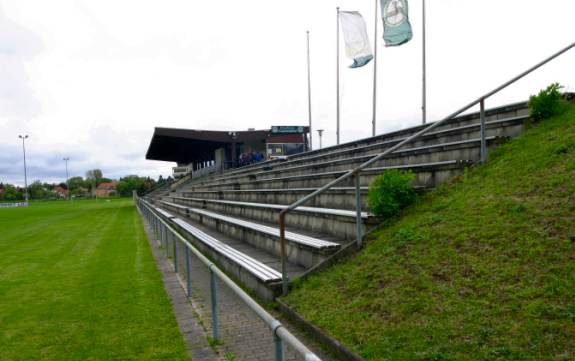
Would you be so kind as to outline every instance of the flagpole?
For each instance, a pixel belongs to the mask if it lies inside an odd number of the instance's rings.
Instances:
[[[378,13],[377,15],[378,7],[378,1],[380,0],[375,0],[375,8],[374,43],[374,57],[373,62],[374,60],[373,77],[373,98],[372,121],[372,136],[375,136],[376,132],[376,107],[377,91],[376,87],[377,81],[377,35]]]
[[[308,94],[308,109],[309,131],[309,150],[312,150],[312,126],[311,93],[311,87],[310,64],[310,46],[309,35],[309,31],[310,30],[306,31],[307,37],[307,60]]]
[[[339,7],[337,7],[337,20],[336,53],[337,53],[336,58],[336,68],[337,73],[336,78],[336,95],[337,99],[336,118],[337,122],[336,129],[336,139],[338,146],[340,143],[340,70],[339,53],[340,55],[339,46],[339,30],[340,24],[339,26],[340,18],[339,14],[340,12]]]
[[[425,13],[425,0],[422,0],[422,27],[423,31],[422,38],[422,57],[423,55],[422,62],[422,123],[426,125],[426,27],[425,18],[426,20]]]

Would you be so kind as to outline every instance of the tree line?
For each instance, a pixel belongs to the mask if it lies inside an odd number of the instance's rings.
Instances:
[[[64,182],[56,183],[48,183],[37,180],[28,185],[28,192],[30,199],[52,199],[63,198],[69,194],[75,197],[93,197],[98,186],[104,183],[114,183],[116,194],[120,196],[131,196],[134,190],[140,195],[150,190],[155,187],[166,183],[172,181],[172,177],[164,178],[161,176],[156,180],[149,177],[143,177],[136,175],[128,175],[117,180],[104,177],[102,171],[98,169],[94,169],[86,172],[85,177],[77,176],[68,179],[68,183]],[[25,199],[25,192],[24,188],[16,185],[0,182],[0,201],[19,201]]]

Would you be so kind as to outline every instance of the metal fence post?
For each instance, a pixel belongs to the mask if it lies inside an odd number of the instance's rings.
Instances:
[[[160,223],[158,223],[157,219],[153,216],[154,221],[157,225],[159,238],[161,246],[164,247],[165,241],[164,237],[163,228],[160,227]]]
[[[283,327],[281,323],[277,320],[273,319],[269,325],[273,335],[273,337],[275,348],[275,360],[278,361],[283,361],[284,359],[283,341],[280,336],[279,338],[278,331],[279,329]]]
[[[168,258],[169,258],[170,253],[169,250],[169,240],[167,236],[166,229],[165,231],[165,227],[162,223],[164,235],[164,245],[167,259]]]
[[[192,283],[191,278],[190,263],[190,259],[189,248],[185,246],[185,259],[186,275],[187,295],[189,297],[191,297],[192,293]]]
[[[160,226],[156,218],[152,216],[155,227],[155,230],[157,238],[159,238],[160,242],[164,241],[163,240],[163,235],[162,237]]]
[[[278,361],[282,361],[284,360],[283,343],[283,342],[280,337],[279,337],[274,333],[273,339],[274,337],[275,351],[275,360]]]
[[[223,284],[228,286],[240,299],[268,325],[273,332],[275,351],[275,360],[284,360],[284,344],[287,345],[309,361],[320,361],[320,359],[287,330],[253,299],[248,294],[191,244],[187,243],[186,239],[181,236],[167,223],[160,218],[156,216],[155,212],[149,209],[150,219],[165,227],[171,236],[175,238],[174,242],[181,242],[185,247],[186,271],[188,275],[188,291],[191,295],[191,255],[188,253],[193,253],[197,260],[208,267],[210,274],[211,302],[213,334],[213,341],[220,341],[221,340],[217,310],[217,300],[216,277],[218,277]],[[149,208],[146,202],[142,200],[142,210]]]
[[[287,258],[285,240],[285,220],[286,212],[285,210],[280,213],[279,217],[280,239],[281,266],[282,280],[282,295],[285,296],[288,294],[288,282],[289,282],[287,274]]]
[[[177,239],[170,233],[172,239],[173,247],[173,253],[174,271],[176,273],[178,273],[178,266],[177,247]]]
[[[481,148],[481,163],[484,164],[487,160],[487,150],[486,139],[485,118],[485,114],[484,101],[483,97],[480,101],[480,126]]]
[[[210,274],[211,302],[212,319],[213,335],[213,339],[218,342],[220,338],[219,331],[219,325],[217,313],[217,307],[216,284],[216,280],[215,275],[212,269],[213,263],[209,267]]]
[[[356,233],[357,245],[360,249],[363,245],[363,231],[362,227],[361,206],[360,180],[360,175],[359,170],[355,175],[355,185],[356,207]]]
[[[161,244],[163,240],[161,233],[160,232],[160,231],[158,223],[154,217],[152,215],[152,222],[154,230],[155,235],[159,240]]]

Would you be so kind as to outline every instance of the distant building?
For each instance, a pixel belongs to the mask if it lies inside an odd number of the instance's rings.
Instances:
[[[63,198],[67,198],[68,194],[68,190],[60,186],[56,186],[52,191],[52,192],[56,197]]]
[[[176,179],[189,173],[198,175],[241,166],[270,159],[281,158],[309,150],[309,143],[308,139],[309,127],[305,126],[273,126],[269,129],[241,131],[218,131],[166,128],[155,128],[145,159],[176,162],[177,166],[173,168],[173,175]]]
[[[96,198],[103,198],[107,197],[116,196],[117,194],[116,188],[117,184],[116,180],[111,182],[107,182],[101,183],[97,186],[95,193]]]

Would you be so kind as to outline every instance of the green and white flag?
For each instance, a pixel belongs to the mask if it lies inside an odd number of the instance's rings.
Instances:
[[[349,68],[356,68],[361,67],[370,62],[373,58],[371,47],[367,34],[365,21],[359,12],[355,11],[340,11],[339,14],[346,47],[346,55],[355,62]]]
[[[380,0],[381,4],[382,17],[384,26],[384,36],[383,36],[386,46],[397,46],[405,43],[412,39],[412,31],[408,16],[408,5],[407,0]]]

